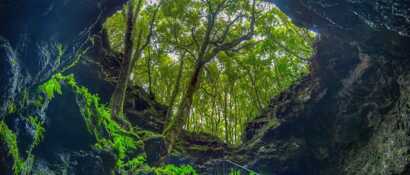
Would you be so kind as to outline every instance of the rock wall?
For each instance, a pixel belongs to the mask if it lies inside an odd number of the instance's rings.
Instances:
[[[36,157],[33,169],[36,173],[55,174],[63,171],[76,174],[109,174],[116,159],[107,153],[90,151],[90,145],[93,141],[86,130],[72,94],[68,93],[63,96],[56,98],[49,109],[47,100],[36,108],[26,106],[28,102],[33,102],[31,95],[37,94],[37,86],[49,79],[55,73],[67,70],[78,62],[76,55],[83,55],[90,42],[89,38],[101,29],[101,25],[105,18],[109,16],[122,7],[126,0],[46,0],[39,1],[34,0],[0,0],[0,85],[0,121],[5,123],[10,130],[16,135],[18,151],[21,158],[25,158],[30,146],[34,141],[34,128],[28,122],[28,117],[33,116],[39,121],[45,123],[45,139],[32,152]],[[10,145],[4,137],[0,137],[0,174],[6,175],[15,173],[12,167],[15,160],[10,154]],[[91,88],[93,92],[106,90],[96,84],[99,80],[87,78],[93,70],[81,65],[69,71],[81,74],[79,80]],[[65,166],[53,166],[51,162]]]
[[[4,116],[8,104],[25,88],[30,88],[50,78],[51,74],[61,71],[70,66],[75,60],[74,56],[84,46],[88,44],[89,37],[101,29],[101,25],[105,18],[119,9],[126,0],[67,0],[63,1],[57,0],[45,0],[40,2],[36,0],[17,0],[13,1],[3,0],[0,3],[0,19],[2,26],[0,29],[0,58],[2,59],[0,63],[0,117]]]
[[[245,137],[246,142],[244,147],[238,152],[244,156],[233,155],[233,159],[243,163],[263,174],[292,175],[369,175],[407,175],[410,170],[410,114],[409,97],[410,67],[409,63],[410,49],[409,27],[410,27],[408,2],[397,0],[363,0],[359,1],[343,0],[338,1],[324,0],[317,1],[309,0],[293,0],[281,1],[272,1],[290,16],[295,23],[318,32],[319,37],[315,46],[316,53],[312,61],[312,72],[299,83],[271,101],[270,106],[256,119],[247,125]]]

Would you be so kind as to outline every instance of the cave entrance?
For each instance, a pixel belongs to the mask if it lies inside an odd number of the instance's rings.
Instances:
[[[315,39],[315,33],[303,28],[296,27],[292,20],[271,3],[262,1],[206,1],[193,1],[189,0],[177,1],[157,1],[153,0],[142,4],[134,3],[137,15],[133,29],[136,52],[141,51],[129,77],[133,84],[143,88],[148,93],[153,95],[156,101],[167,106],[171,109],[170,116],[176,116],[182,102],[190,101],[188,115],[183,125],[184,129],[195,132],[205,132],[219,137],[227,143],[236,144],[241,143],[242,133],[247,122],[258,116],[263,109],[268,108],[270,99],[287,89],[299,80],[309,72],[309,60],[313,53],[312,45]],[[124,38],[127,25],[127,6],[105,21],[104,30],[109,43],[109,49],[116,53],[122,53],[125,46]],[[207,60],[196,78],[199,79],[191,100],[185,100],[193,75],[199,61]],[[235,40],[251,31],[253,34],[238,43]],[[203,54],[213,54],[211,58],[202,60]],[[237,45],[227,48],[220,47],[228,43]],[[145,48],[140,47],[145,41],[149,41]],[[215,50],[219,51],[214,55]]]

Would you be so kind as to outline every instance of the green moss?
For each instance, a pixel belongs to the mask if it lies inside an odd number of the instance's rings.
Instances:
[[[12,114],[16,112],[17,110],[16,104],[13,102],[9,101],[7,108],[7,114]]]
[[[85,87],[78,85],[73,75],[64,76],[60,74],[54,76],[54,82],[58,82],[63,81],[74,91],[77,97],[83,103],[79,105],[80,111],[85,121],[88,131],[94,135],[97,141],[95,147],[98,149],[108,150],[112,150],[118,155],[117,167],[123,166],[123,159],[125,159],[129,150],[133,150],[137,149],[143,146],[137,134],[131,131],[125,129],[119,125],[116,121],[111,118],[111,109],[106,105],[101,103],[99,96],[95,94],[90,93],[88,89]]]
[[[29,152],[31,152],[41,141],[43,137],[45,130],[43,126],[44,123],[37,118],[33,116],[31,116],[27,118],[28,123],[34,128],[34,139]]]
[[[231,169],[229,173],[229,175],[241,175],[241,174],[240,170],[237,170]]]
[[[19,103],[20,105],[21,106],[26,106],[29,102],[29,92],[27,88],[23,88],[25,89],[22,91],[21,99]]]
[[[231,167],[229,174],[230,175],[242,175],[240,170],[236,170],[232,168]],[[254,172],[249,172],[248,175],[256,175],[256,173]]]
[[[0,140],[5,141],[3,142],[7,145],[8,153],[12,158],[13,160],[13,171],[15,175],[26,175],[30,174],[34,161],[34,157],[32,154],[32,150],[41,140],[43,131],[45,130],[43,128],[37,120],[32,117],[29,117],[29,123],[33,123],[35,128],[36,128],[35,131],[34,142],[30,147],[30,148],[27,152],[27,156],[24,160],[20,154],[17,142],[17,137],[15,133],[11,130],[8,127],[4,122],[0,121]]]
[[[21,173],[24,166],[24,162],[20,157],[20,155],[17,143],[17,138],[13,131],[9,129],[7,125],[4,122],[0,121],[0,138],[7,146],[9,155],[11,156],[14,162],[13,163],[13,170],[15,175],[19,174]]]
[[[13,66],[17,65],[17,59],[16,58],[12,58],[11,60],[10,58],[10,62]]]
[[[56,46],[56,50],[57,54],[56,59],[55,58],[56,65],[60,65],[61,61],[62,58],[66,50],[64,47],[64,45],[60,43],[59,42]]]
[[[121,165],[120,169],[127,170],[130,172],[135,172],[133,173],[142,172],[147,172],[151,171],[151,167],[148,166],[145,162],[146,160],[144,156],[139,156],[135,158],[122,164]]]
[[[188,148],[188,149],[193,152],[206,152],[210,150],[211,149],[213,149],[207,145],[202,145],[204,146],[200,145],[193,145]]]
[[[145,174],[166,175],[198,175],[193,167],[189,165],[185,165],[179,166],[172,164],[168,164],[164,166],[160,167],[151,167],[145,163],[145,157],[141,156],[139,156],[136,158],[131,160],[126,163],[125,163],[123,167],[121,167],[122,171],[124,169],[128,170],[128,174]]]
[[[61,95],[62,93],[61,89],[61,85],[59,81],[58,80],[57,76],[61,76],[61,74],[56,74],[55,76],[43,84],[39,86],[39,91],[47,96],[49,100],[52,100],[54,97],[56,93]]]
[[[140,129],[142,130],[137,131],[137,135],[142,139],[144,140],[147,139],[155,137],[160,137],[162,136],[163,138],[163,135],[156,133],[153,132],[148,130],[144,130]]]
[[[35,159],[32,153],[33,149],[40,143],[43,137],[45,130],[42,122],[33,116],[28,116],[30,117],[25,118],[26,122],[33,127],[34,130],[33,143],[30,145],[28,150],[24,150],[26,154],[26,158],[22,155],[17,143],[18,143],[18,138],[16,134],[11,130],[8,127],[3,121],[0,121],[0,139],[7,147],[8,153],[13,160],[13,167],[12,167],[14,174],[25,175],[30,173]],[[42,100],[29,101],[29,94],[27,89],[23,89],[22,93],[20,95],[17,99],[20,99],[15,102],[10,101],[8,104],[7,111],[8,114],[19,113],[25,109],[28,105],[34,105],[34,107],[41,107],[44,102],[44,98],[42,95],[38,95],[37,99],[41,99]],[[42,90],[40,93],[44,93],[48,96],[53,97],[54,93],[53,91],[61,93],[60,86],[53,82],[48,81],[43,85],[38,88]],[[57,88],[50,88],[55,87]]]
[[[163,167],[157,168],[155,170],[155,174],[158,175],[197,175],[196,171],[190,166],[188,165],[177,166],[172,164],[169,164]]]
[[[39,108],[43,106],[41,105],[43,105],[45,101],[44,97],[40,96],[37,96],[37,97],[32,103],[34,107]]]
[[[128,157],[130,152],[143,147],[143,143],[141,137],[145,138],[154,135],[152,132],[136,131],[128,125],[127,129],[123,128],[117,121],[111,118],[111,109],[106,105],[102,103],[98,95],[90,93],[87,88],[78,84],[73,75],[64,76],[61,74],[57,74],[39,88],[43,94],[44,94],[50,99],[54,98],[55,93],[61,94],[61,83],[64,83],[73,90],[80,104],[78,104],[79,107],[87,128],[90,133],[95,137],[97,141],[94,147],[99,150],[104,150],[111,151],[117,154],[116,168],[123,174],[147,174],[143,172],[155,173],[157,175],[196,175],[195,171],[192,167],[187,165],[183,166],[167,165],[163,167],[155,168],[148,166],[145,162],[145,157],[142,155],[132,158]],[[36,130],[34,145],[38,144],[37,140],[41,140],[44,129],[42,126],[43,123],[39,121],[34,117],[28,117],[29,122]],[[42,104],[45,99],[40,98],[36,99],[38,104]]]

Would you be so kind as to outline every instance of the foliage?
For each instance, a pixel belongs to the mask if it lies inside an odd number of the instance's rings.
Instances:
[[[125,163],[121,165],[123,166],[119,168],[123,169],[128,170],[132,172],[135,172],[142,169],[147,169],[145,162],[146,160],[144,156],[139,156],[135,158],[130,160]]]
[[[13,158],[13,170],[15,175],[20,174],[21,171],[24,166],[24,161],[21,159],[17,143],[17,138],[13,131],[9,129],[7,125],[2,121],[0,121],[0,138],[7,146],[8,151],[9,155]]]
[[[118,52],[122,52],[124,49],[124,45],[125,35],[127,23],[127,16],[128,4],[123,9],[114,14],[111,18],[108,18],[104,24],[104,29],[106,29],[108,34],[109,40],[113,42],[111,42],[111,47],[114,51]],[[150,17],[151,19],[155,9],[153,5],[155,5],[149,1],[145,0],[130,0],[130,4],[134,7],[131,8],[134,9],[138,16],[137,17],[136,25],[137,27],[133,28],[134,37],[133,40],[135,44],[141,43],[143,38],[139,35],[148,35],[149,31],[149,27]],[[140,7],[136,6],[140,5]]]
[[[155,170],[155,174],[158,175],[194,175],[198,174],[196,172],[192,167],[188,165],[176,166],[172,164],[169,164],[163,167],[157,168]]]
[[[241,175],[241,171],[240,170],[236,170],[232,168],[231,170],[230,168],[229,175]],[[256,173],[252,171],[253,172],[251,172],[247,175],[256,175]]]
[[[229,175],[241,175],[241,172],[242,171],[238,170],[231,168],[229,171]],[[256,173],[252,171],[247,174],[249,175],[256,175]]]
[[[14,175],[28,175],[30,172],[33,164],[34,158],[32,154],[32,148],[35,148],[34,144],[32,144],[30,149],[27,153],[27,155],[26,159],[23,159],[20,154],[19,148],[17,142],[17,137],[15,133],[11,130],[8,127],[3,121],[0,121],[0,139],[6,146],[7,144],[8,154],[10,155],[13,160],[13,167],[12,167]]]
[[[181,166],[181,167],[170,165],[160,168],[155,168],[148,166],[145,162],[145,157],[142,155],[129,159],[128,154],[129,152],[139,148],[143,144],[139,138],[138,134],[133,130],[127,130],[120,126],[116,121],[111,118],[110,109],[105,105],[100,102],[100,98],[96,95],[90,93],[86,87],[78,85],[73,75],[64,76],[61,74],[56,74],[50,81],[64,82],[76,93],[80,109],[88,129],[95,137],[97,139],[96,148],[102,150],[114,151],[117,154],[118,158],[116,165],[120,171],[131,172],[137,172],[141,170],[148,171],[155,171],[156,174],[161,175],[173,175],[176,173],[182,175],[189,175],[195,172],[191,166]]]
[[[47,96],[49,100],[52,100],[54,97],[56,93],[60,95],[62,94],[60,82],[55,78],[52,78],[43,84],[39,86],[39,90]]]
[[[43,138],[45,130],[43,126],[44,123],[38,118],[34,116],[24,117],[28,125],[32,131],[33,140],[24,154],[19,154],[21,153],[19,149],[18,140],[16,133],[8,128],[7,124],[0,120],[0,138],[4,143],[7,147],[9,154],[13,160],[13,170],[14,174],[21,174],[23,175],[30,174],[34,161],[34,155],[32,154],[33,150],[37,147]],[[44,95],[49,99],[53,98],[55,93],[61,94],[61,87],[59,82],[53,81],[48,81],[43,84],[37,88],[39,93],[34,93],[34,100],[30,100],[29,94],[27,89],[24,89],[18,99],[21,99],[17,102],[9,101],[8,114],[16,114],[10,117],[20,116],[26,113],[25,108],[31,108],[28,113],[32,113],[31,110],[41,108],[45,102]]]
[[[44,122],[41,121],[37,118],[33,116],[31,116],[27,118],[29,124],[33,127],[34,131],[34,139],[29,151],[31,153],[34,148],[40,143],[43,138],[43,137],[45,130],[43,126]]]
[[[200,76],[200,86],[194,95],[188,121],[184,127],[190,131],[207,132],[218,136],[229,143],[239,144],[245,124],[260,113],[261,109],[266,108],[271,97],[279,94],[309,72],[308,59],[313,53],[312,45],[314,41],[315,34],[307,30],[295,26],[289,18],[275,6],[267,2],[257,1],[257,16],[254,34],[250,40],[244,43],[241,47],[218,53],[215,58],[206,65]],[[184,97],[183,90],[188,88],[190,78],[201,50],[199,45],[204,42],[207,25],[207,13],[208,5],[202,1],[193,1],[185,0],[177,1],[163,0],[157,22],[154,28],[154,35],[153,42],[144,50],[142,59],[136,63],[134,71],[130,78],[136,84],[143,87],[150,93],[155,94],[156,101],[171,106],[174,113]],[[231,25],[231,30],[227,31],[225,40],[230,41],[239,36],[252,24],[245,18],[251,14],[249,3],[228,0],[226,7],[215,20],[215,28],[212,32],[213,38],[221,38],[225,32],[225,27]],[[104,26],[108,32],[111,45],[114,50],[121,50],[126,22],[122,11],[108,19]],[[142,18],[149,19],[149,15],[152,10],[149,5],[141,13]],[[218,0],[210,0],[211,7],[224,1]],[[239,22],[231,24],[237,17],[249,22]],[[173,101],[175,93],[176,91],[175,105]],[[210,48],[217,44],[210,43]],[[183,73],[179,79],[179,72]]]
[[[240,170],[237,170],[231,169],[229,173],[229,175],[241,175],[241,174]]]
[[[197,174],[195,170],[189,165],[185,165],[179,166],[172,164],[168,164],[162,167],[151,167],[147,165],[145,161],[146,161],[144,156],[139,156],[123,164],[123,166],[119,168],[125,170],[127,170],[135,174],[148,174],[152,173],[156,175],[195,175]]]
[[[100,102],[100,98],[96,94],[91,94],[87,88],[82,86],[78,85],[73,75],[64,76],[60,74],[56,74],[50,81],[54,82],[58,82],[63,81],[75,92],[81,113],[85,121],[87,128],[95,137],[97,141],[96,145],[95,145],[97,149],[112,150],[117,153],[118,157],[117,166],[122,167],[123,159],[127,156],[127,151],[137,149],[141,144],[138,136],[131,131],[128,131],[123,128],[115,121],[111,117],[110,108]]]
[[[169,165],[162,167],[155,168],[147,165],[143,154],[134,158],[129,158],[129,153],[139,148],[143,144],[136,131],[124,129],[115,120],[111,119],[110,109],[105,105],[101,103],[98,95],[91,94],[86,87],[78,85],[73,75],[65,76],[59,73],[54,75],[51,79],[47,81],[38,87],[40,93],[46,95],[51,101],[56,93],[62,94],[61,87],[63,82],[72,89],[76,94],[80,109],[88,129],[95,137],[97,141],[95,145],[96,149],[111,151],[117,154],[117,159],[116,168],[125,175],[128,172],[138,172],[143,171],[150,172],[154,172],[158,175],[170,175],[179,174],[184,175],[194,174],[193,168],[189,166],[183,166],[179,167],[174,165]],[[26,120],[33,130],[33,141],[28,150],[26,158],[21,157],[17,142],[17,135],[2,121],[0,121],[0,139],[7,147],[9,154],[13,160],[13,170],[14,174],[30,174],[32,166],[35,160],[32,151],[42,141],[45,130],[43,121],[34,116],[28,116]],[[39,107],[45,101],[36,96],[34,103],[38,103]],[[149,132],[144,132],[143,135],[145,135]]]
[[[9,102],[7,106],[7,114],[12,114],[16,112],[16,104],[12,102]]]

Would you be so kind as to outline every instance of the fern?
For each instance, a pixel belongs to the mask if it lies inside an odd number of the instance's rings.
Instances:
[[[56,74],[56,75],[45,83],[39,86],[39,91],[46,95],[50,101],[51,100],[55,97],[55,95],[56,93],[60,95],[62,94],[60,82],[58,81],[58,77],[62,75],[60,74]]]

